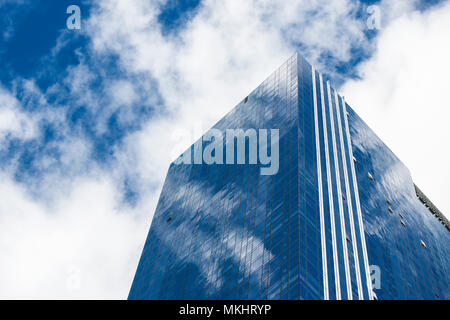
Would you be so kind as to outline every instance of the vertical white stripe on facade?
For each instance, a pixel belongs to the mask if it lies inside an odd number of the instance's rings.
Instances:
[[[356,236],[353,215],[353,210],[349,182],[347,167],[347,163],[345,145],[344,143],[342,126],[340,112],[341,114],[341,110],[337,92],[334,90],[336,108],[337,112],[337,118],[340,140],[341,150],[341,154],[343,166],[345,184],[347,204],[349,216],[351,233],[351,240],[353,248],[354,263],[355,267],[356,278],[358,293],[358,298],[362,301],[363,297],[361,278],[358,252]],[[352,162],[352,157],[348,159]]]
[[[322,113],[323,129],[325,150],[326,160],[326,169],[327,175],[328,189],[330,216],[331,231],[332,237],[333,259],[336,289],[336,299],[339,300],[341,299],[340,284],[339,271],[338,256],[336,240],[335,228],[334,209],[332,189],[331,174],[329,154],[328,136],[327,131],[327,126],[325,104],[323,86],[323,78],[321,74],[319,74],[321,95]]]
[[[351,169],[353,178],[353,182],[355,194],[359,225],[362,249],[365,269],[366,279],[369,299],[372,300],[373,298],[372,285],[370,275],[366,244],[365,241],[365,236],[361,210],[358,187],[357,183],[355,170],[353,161],[350,161],[351,165]],[[346,106],[344,98],[342,98],[342,103],[343,107],[346,130],[348,146],[349,150],[349,155],[350,159],[353,159],[353,155],[348,123]]]
[[[347,238],[345,223],[341,186],[339,167],[339,163],[337,151],[336,134],[335,130],[334,117],[333,107],[332,106],[331,89],[329,81],[327,81],[328,101],[329,108],[331,129],[332,137],[333,153],[335,169],[336,177],[337,195],[338,199],[339,213],[341,232],[341,237],[343,252],[345,273],[346,277],[347,299],[352,301],[352,294],[351,281],[348,256]]]
[[[322,184],[321,163],[320,150],[319,131],[318,122],[317,99],[316,80],[314,67],[312,67],[313,99],[314,109],[315,131],[316,148],[317,168],[319,195],[320,226],[321,238],[322,261],[323,277],[324,297],[325,301],[329,299],[328,278],[327,262],[326,249],[325,230],[324,215],[323,192]]]

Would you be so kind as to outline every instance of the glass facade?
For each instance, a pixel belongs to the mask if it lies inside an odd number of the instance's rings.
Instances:
[[[260,170],[264,165],[250,161],[250,137],[244,139],[246,161],[242,164],[171,163],[129,295],[129,299],[357,299],[450,298],[448,272],[449,232],[417,198],[409,172],[353,111],[322,76],[301,55],[295,54],[212,128],[224,132],[228,129],[278,129],[279,167],[275,175],[263,175]],[[211,141],[200,139],[187,152],[195,159],[195,148],[207,148]],[[275,150],[272,142],[267,146],[269,153]],[[372,286],[371,269],[375,280]]]

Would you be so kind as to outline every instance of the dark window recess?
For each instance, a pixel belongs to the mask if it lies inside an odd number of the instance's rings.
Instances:
[[[388,207],[388,211],[391,213],[393,213],[393,209],[392,211],[391,207]]]
[[[353,157],[353,162],[356,163],[356,159],[357,158]]]
[[[387,199],[385,200],[387,205],[390,206],[391,204],[389,200]]]
[[[346,199],[344,195],[342,195],[342,198],[345,202]]]
[[[402,218],[400,221],[400,222],[403,227],[407,226],[406,225],[404,221],[403,220]]]
[[[351,242],[348,236],[346,238],[347,242],[351,243],[349,242]]]
[[[371,180],[373,180],[373,175],[372,177],[371,173],[368,173],[368,178]]]
[[[170,222],[172,219],[172,217],[169,217],[167,220],[167,222]]]
[[[248,101],[248,97],[249,96],[245,97],[244,102],[245,103],[249,102]]]
[[[398,213],[399,216],[402,220],[403,218],[402,214]]]

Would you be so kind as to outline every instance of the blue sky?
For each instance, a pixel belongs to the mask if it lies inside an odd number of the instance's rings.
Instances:
[[[414,42],[402,39],[411,29],[428,40],[434,15],[444,17],[448,10],[448,1],[358,1],[354,0],[316,1],[294,1],[289,4],[259,1],[151,1],[0,0],[0,118],[0,174],[0,189],[8,191],[10,201],[0,209],[0,223],[9,223],[10,240],[0,239],[0,249],[21,235],[21,223],[29,224],[31,233],[6,255],[10,262],[3,271],[13,280],[17,278],[8,274],[17,269],[14,261],[40,260],[33,279],[18,286],[10,281],[0,289],[0,297],[125,297],[127,292],[169,162],[205,130],[218,120],[296,50],[329,77],[335,86],[341,88],[355,108],[388,143],[418,178],[424,191],[442,207],[450,208],[439,190],[450,190],[443,178],[435,188],[436,177],[419,164],[427,161],[417,156],[413,145],[406,146],[401,132],[414,132],[412,127],[392,128],[409,100],[395,94],[404,90],[386,70],[409,71],[417,60],[401,59],[388,66],[383,58],[405,43],[405,53],[414,58]],[[81,9],[81,30],[66,29],[66,7],[77,4]],[[377,5],[381,13],[380,30],[367,28],[367,5]],[[384,79],[397,104],[391,107],[382,100],[383,89],[376,79]],[[50,245],[55,227],[67,231],[60,248]],[[423,126],[422,131],[429,140],[446,134]],[[37,239],[42,242],[36,254],[29,257],[29,243]],[[82,284],[74,289],[64,284],[72,276],[79,276]],[[95,267],[87,261],[102,251],[106,258]],[[86,220],[106,226],[102,228],[86,229],[81,222]],[[81,250],[82,244],[95,242],[103,238],[92,250]],[[438,67],[445,70],[444,60],[437,59]],[[62,257],[44,260],[39,257],[57,255]],[[118,284],[108,287],[111,277]],[[441,110],[430,108],[430,116]],[[41,231],[32,228],[34,224],[41,226]],[[112,243],[116,244],[115,251],[108,247]],[[392,123],[383,118],[388,113]],[[96,279],[91,286],[86,279]],[[43,283],[46,290],[37,290]],[[449,159],[447,152],[440,158]],[[437,31],[447,26],[435,26]]]
[[[16,162],[15,179],[25,185],[30,178],[38,183],[41,176],[60,169],[60,151],[55,143],[62,142],[72,136],[81,136],[93,144],[88,160],[102,167],[111,166],[114,158],[114,148],[120,147],[124,137],[134,131],[139,130],[152,114],[154,106],[138,101],[131,106],[120,106],[104,115],[103,111],[110,108],[111,101],[105,98],[104,92],[111,81],[123,79],[132,80],[136,85],[139,81],[152,82],[148,77],[142,78],[137,74],[130,74],[124,69],[115,53],[107,52],[97,55],[92,53],[90,38],[84,31],[66,30],[66,8],[72,4],[80,5],[82,15],[82,23],[88,20],[94,5],[88,1],[69,1],[37,1],[7,2],[0,9],[0,15],[10,17],[2,23],[10,28],[11,35],[2,38],[1,46],[2,72],[0,76],[3,87],[11,91],[21,103],[21,109],[28,114],[58,111],[62,118],[54,119],[42,118],[36,123],[39,134],[34,138],[24,141],[13,136],[6,138],[0,156],[4,167],[10,166],[11,161]],[[161,2],[156,20],[164,37],[176,37],[196,14],[202,4],[199,0]],[[352,49],[349,61],[343,61],[333,56],[333,52],[323,52],[319,58],[327,68],[335,68],[334,79],[339,85],[346,77],[354,76],[354,67],[369,55],[364,48],[356,44]],[[93,108],[79,99],[79,92],[70,88],[70,73],[81,64],[89,69],[89,79],[85,79],[87,88],[93,95],[97,107]],[[137,193],[133,191],[133,177],[124,177],[123,187],[125,200],[136,201]],[[132,108],[133,116],[127,121],[120,121],[121,108]],[[40,163],[43,157],[51,157],[55,164],[43,168]],[[36,91],[46,96],[46,103],[39,103]],[[158,90],[156,82],[151,88],[151,95],[158,96]],[[31,80],[35,87],[33,92],[25,88]],[[292,49],[308,47],[300,42]],[[105,128],[99,131],[98,126],[99,120]],[[363,13],[364,6],[355,8]],[[368,30],[367,34],[370,38],[374,32]],[[156,104],[164,104],[157,99]],[[360,13],[362,20],[366,18]]]
[[[0,76],[2,85],[13,92],[22,103],[22,107],[25,112],[33,113],[37,108],[51,111],[55,108],[62,109],[65,119],[56,122],[43,118],[38,123],[39,137],[26,141],[21,141],[12,137],[5,142],[5,146],[0,153],[4,165],[13,160],[18,162],[16,177],[18,181],[25,182],[31,178],[36,178],[55,168],[38,169],[38,163],[43,154],[50,156],[58,162],[59,153],[51,142],[64,140],[66,136],[81,135],[92,142],[91,161],[95,161],[102,166],[108,166],[113,155],[113,148],[120,144],[123,138],[132,131],[139,130],[152,113],[152,105],[136,103],[132,106],[135,117],[130,121],[118,121],[120,109],[110,113],[107,117],[97,115],[111,102],[103,98],[102,92],[112,79],[131,78],[140,76],[127,74],[114,53],[106,53],[99,56],[92,54],[89,36],[82,32],[67,30],[65,9],[72,4],[79,5],[82,11],[82,21],[88,20],[93,4],[88,1],[69,1],[39,1],[7,2],[0,9],[1,16],[9,16],[10,20],[4,20],[3,24],[11,28],[12,35],[2,38],[1,45],[2,72]],[[175,37],[197,13],[201,2],[194,0],[185,1],[163,1],[159,7],[156,21],[159,25],[162,35],[169,37]],[[343,61],[333,56],[332,52],[322,52],[320,59],[327,68],[336,70],[332,77],[339,85],[346,78],[355,76],[355,66],[371,54],[355,43],[349,60]],[[77,93],[71,92],[68,76],[71,70],[82,63],[89,68],[92,77],[88,82],[89,90],[96,91],[96,101],[100,110],[92,110],[90,106],[79,102]],[[48,98],[48,103],[43,105],[38,103],[35,97],[23,88],[28,80],[32,80],[36,88]],[[103,121],[106,128],[100,133],[95,130],[98,121]],[[360,5],[357,9],[362,20],[367,18],[363,15],[364,6]],[[306,48],[307,44],[299,42],[293,47]],[[158,95],[157,86],[152,87],[153,95]],[[367,30],[367,36],[371,37],[375,31]],[[64,125],[64,132],[60,132],[59,127]]]

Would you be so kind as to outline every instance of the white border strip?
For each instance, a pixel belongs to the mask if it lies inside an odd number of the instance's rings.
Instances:
[[[340,175],[339,163],[337,151],[336,132],[333,108],[332,103],[330,82],[327,80],[327,86],[330,118],[332,137],[333,152],[335,169],[336,177],[336,181],[338,201],[340,222],[343,253],[344,259],[344,263],[346,279],[347,299],[352,300],[352,295],[351,280],[349,264],[347,242],[347,237],[343,207],[343,203],[341,186]]]
[[[320,150],[319,131],[318,122],[317,99],[316,83],[315,70],[312,66],[312,81],[314,110],[315,130],[316,149],[317,165],[318,184],[319,192],[319,200],[320,222],[321,241],[322,257],[323,280],[324,294],[324,300],[329,300],[328,277],[326,247],[325,232],[324,215],[323,192],[322,184],[321,163]]]
[[[336,289],[336,299],[341,301],[340,282],[339,273],[338,254],[337,249],[335,229],[334,208],[332,189],[331,174],[329,154],[329,150],[327,128],[325,105],[323,86],[323,79],[322,74],[319,73],[320,81],[321,100],[322,108],[322,116],[324,139],[326,158],[326,163],[328,188],[328,192],[330,213],[330,218],[332,239],[333,255],[334,269]]]
[[[349,215],[352,241],[353,248],[353,252],[358,292],[358,296],[359,300],[363,300],[363,295],[359,262],[359,258],[357,244],[353,215],[352,201],[350,191],[349,181],[347,167],[347,163],[345,145],[344,143],[342,126],[340,113],[341,111],[338,95],[336,91],[334,91],[335,95],[335,100],[337,111],[337,118],[340,138],[341,150],[341,155],[342,159],[345,182],[346,194],[348,210]],[[352,161],[352,159],[349,160]]]
[[[350,161],[351,165],[356,202],[357,209],[358,215],[358,220],[362,245],[363,256],[365,268],[366,279],[369,299],[373,300],[372,284],[369,270],[369,266],[366,245],[364,228],[362,218],[361,208],[360,204],[358,187],[356,179],[356,175],[353,161]],[[343,107],[346,130],[349,152],[349,159],[353,159],[353,154],[350,136],[348,122],[346,106],[344,98],[342,96],[342,103]]]

